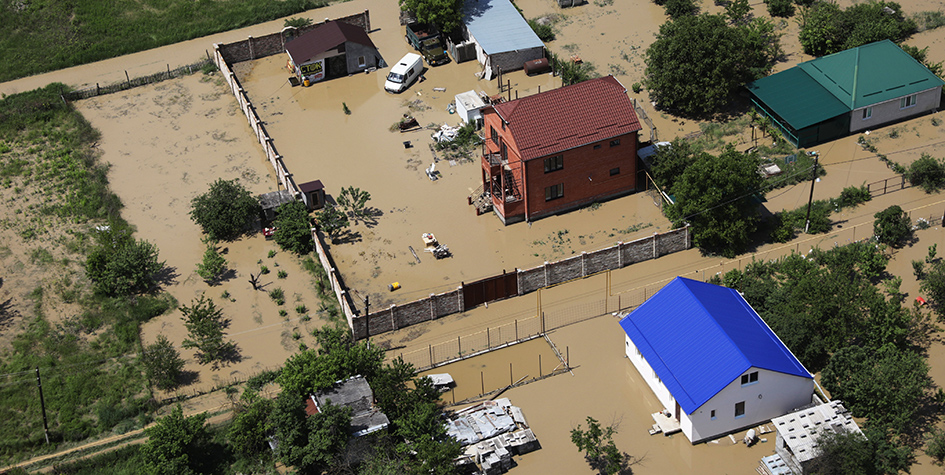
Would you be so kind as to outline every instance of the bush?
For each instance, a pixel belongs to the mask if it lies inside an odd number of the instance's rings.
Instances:
[[[159,335],[156,342],[146,347],[143,354],[141,356],[141,360],[144,364],[146,374],[151,383],[160,389],[167,390],[175,388],[178,384],[179,377],[184,366],[184,362],[180,357],[179,353],[168,339],[163,335]]]
[[[875,219],[874,224],[874,232],[879,242],[887,244],[895,247],[900,246],[912,234],[911,221],[907,214],[897,205],[894,205],[874,215]]]
[[[209,241],[206,248],[202,261],[197,266],[197,272],[200,277],[208,283],[213,283],[221,277],[226,270],[227,262],[225,258],[220,253],[215,242]]]
[[[795,12],[795,7],[792,0],[765,0],[769,14],[773,17],[780,17],[787,18],[793,16]]]
[[[945,432],[941,429],[934,429],[929,435],[929,439],[925,451],[925,453],[934,459],[938,464],[942,464],[943,460],[945,460]]]
[[[870,201],[871,197],[870,193],[865,185],[858,187],[847,187],[842,190],[840,196],[836,201],[837,206],[840,208],[852,207],[864,202]]]
[[[632,89],[634,93],[639,93],[642,91],[643,87],[641,83],[640,82],[636,82],[632,84],[631,89]]]
[[[261,209],[257,198],[235,180],[228,180],[219,179],[212,184],[208,192],[192,199],[190,215],[193,221],[198,224],[211,240],[231,241],[239,237],[259,216]]]
[[[550,25],[538,23],[537,19],[532,19],[527,21],[529,25],[535,33],[543,42],[547,42],[551,41],[555,39],[555,34],[553,29]]]
[[[697,10],[697,6],[694,0],[667,0],[664,5],[665,12],[671,19],[675,20],[684,16],[696,14]]]
[[[936,159],[925,153],[923,153],[921,157],[913,162],[909,167],[906,176],[912,185],[920,187],[927,193],[935,192],[945,187],[945,160],[940,159]]]

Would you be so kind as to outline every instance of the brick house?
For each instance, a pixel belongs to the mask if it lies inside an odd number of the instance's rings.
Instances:
[[[482,191],[469,198],[479,213],[491,207],[504,224],[538,219],[630,193],[636,189],[638,133],[641,127],[625,87],[611,75],[503,103],[488,106],[482,110],[485,138],[482,154]]]

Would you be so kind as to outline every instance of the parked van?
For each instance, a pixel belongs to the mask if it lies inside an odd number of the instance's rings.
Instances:
[[[398,93],[403,91],[419,77],[423,69],[422,58],[420,55],[413,53],[408,53],[392,67],[385,83],[385,89],[391,92]]]

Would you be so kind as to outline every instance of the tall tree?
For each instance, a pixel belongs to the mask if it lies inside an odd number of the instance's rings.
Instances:
[[[646,51],[646,85],[659,106],[685,116],[703,117],[721,112],[745,83],[762,77],[769,72],[781,51],[779,37],[770,21],[763,19],[756,19],[742,24],[730,25],[722,15],[686,15],[662,25],[656,39]]]
[[[903,211],[899,205],[893,205],[875,214],[874,229],[874,234],[879,242],[896,247],[901,246],[912,234],[911,220],[906,212]]]
[[[320,413],[307,417],[304,411],[304,398],[283,391],[277,398],[272,414],[271,424],[275,429],[275,437],[278,442],[276,454],[280,461],[295,468],[301,474],[319,474],[330,467],[335,458],[341,455],[345,450],[350,433],[350,408],[329,403],[321,407]]]
[[[201,262],[197,264],[197,274],[208,283],[215,283],[223,274],[226,270],[227,261],[218,250],[218,246],[215,241],[209,240],[206,243],[206,249]]]
[[[591,416],[587,416],[587,429],[583,430],[580,424],[575,428],[571,430],[571,440],[578,450],[584,452],[585,458],[590,465],[602,475],[609,475],[619,473],[625,466],[627,457],[618,450],[613,440],[613,435],[617,433],[613,425],[602,427],[600,423]]]
[[[190,215],[191,219],[198,224],[211,240],[231,241],[237,238],[250,227],[253,222],[259,215],[261,208],[257,199],[235,179],[231,180],[218,179],[210,185],[209,191],[192,199]]]
[[[808,7],[802,8],[799,18],[801,29],[798,37],[805,53],[816,56],[822,56],[886,39],[896,42],[901,42],[917,30],[915,21],[906,17],[899,3],[880,1],[855,4],[845,9],[830,1],[817,1]]]
[[[448,33],[454,31],[461,25],[462,19],[462,9],[464,2],[463,0],[398,0],[402,9],[413,13],[419,22],[438,26],[443,31]]]
[[[237,346],[234,343],[226,340],[224,329],[229,325],[229,320],[224,317],[221,310],[216,305],[202,293],[199,298],[193,300],[191,306],[181,306],[182,319],[188,331],[188,337],[183,342],[183,348],[197,348],[197,359],[202,364],[219,362],[232,358]]]
[[[93,283],[96,291],[107,296],[125,296],[150,290],[155,284],[155,276],[164,266],[164,261],[158,261],[158,248],[153,244],[143,240],[135,240],[131,235],[131,230],[126,228],[117,228],[113,226],[97,233],[97,245],[89,253],[85,266],[86,273]]]
[[[677,203],[666,208],[666,215],[677,226],[690,222],[694,243],[704,252],[732,257],[745,250],[750,242],[750,234],[755,231],[758,221],[757,205],[752,201],[752,196],[757,193],[763,179],[757,172],[759,161],[756,155],[737,151],[731,145],[718,157],[707,154],[699,155],[672,187]]]
[[[206,454],[206,446],[211,438],[205,426],[207,413],[184,417],[179,403],[168,416],[160,418],[154,426],[145,429],[148,440],[142,447],[140,452],[143,462],[142,470],[149,475],[175,475],[200,473]]]
[[[319,227],[332,241],[336,240],[342,232],[349,226],[349,222],[345,213],[334,206],[330,204],[326,204],[322,210],[316,216],[316,220]]]

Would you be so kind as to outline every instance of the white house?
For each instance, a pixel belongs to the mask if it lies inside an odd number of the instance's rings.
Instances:
[[[813,377],[736,290],[678,277],[619,322],[626,333],[626,355],[668,412],[677,420],[682,431],[693,444],[759,424],[811,403],[814,386]]]
[[[482,98],[473,90],[454,95],[456,112],[463,122],[476,124],[477,130],[481,128],[483,120],[481,110],[486,105]]]

